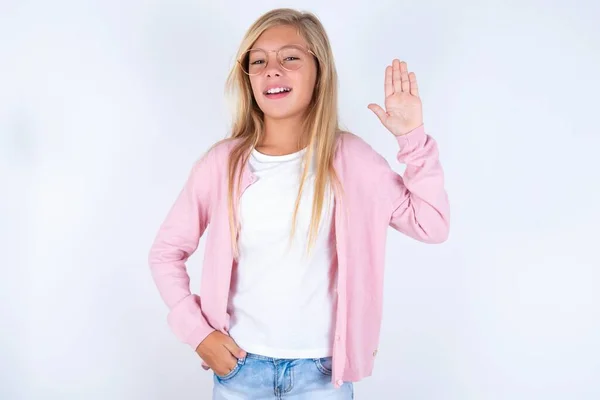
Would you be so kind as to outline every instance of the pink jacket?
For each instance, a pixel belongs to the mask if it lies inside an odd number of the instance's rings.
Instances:
[[[378,345],[382,313],[382,296],[386,234],[389,226],[417,240],[428,243],[441,243],[447,239],[449,231],[449,204],[436,142],[425,131],[423,125],[404,136],[394,138],[400,147],[396,159],[407,166],[403,176],[392,170],[387,161],[360,137],[343,131],[337,142],[334,165],[345,192],[345,197],[336,196],[334,217],[338,270],[335,340],[333,350],[332,382],[337,388],[345,381],[357,381],[371,374]],[[194,165],[184,186],[159,229],[149,254],[149,264],[153,278],[164,301],[169,309],[168,324],[178,339],[195,349],[214,329],[228,334],[229,316],[226,310],[233,259],[230,239],[227,202],[227,158],[234,141],[223,141],[213,148]],[[185,261],[196,251],[200,238],[210,224],[206,241],[199,295],[191,293]],[[256,180],[247,165],[243,170],[241,192]]]

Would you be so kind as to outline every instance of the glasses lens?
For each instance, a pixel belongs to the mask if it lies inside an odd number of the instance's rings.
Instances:
[[[242,67],[245,73],[252,75],[259,74],[266,67],[267,61],[267,54],[263,50],[257,49],[253,49],[247,51],[242,63]]]
[[[307,61],[310,55],[303,48],[293,45],[281,47],[277,54],[277,59],[283,68],[290,71],[297,70],[303,66]],[[251,49],[246,52],[240,63],[244,72],[249,75],[256,75],[262,73],[266,67],[268,62],[268,55],[263,49]]]
[[[302,67],[302,66],[306,61],[308,54],[302,49],[296,46],[287,46],[280,49],[278,55],[279,61],[283,67],[288,70],[296,70]]]

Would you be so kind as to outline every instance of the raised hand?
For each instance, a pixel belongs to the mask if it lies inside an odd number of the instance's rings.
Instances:
[[[385,95],[385,110],[377,104],[369,103],[368,108],[375,113],[384,126],[393,134],[397,136],[404,135],[423,124],[422,107],[421,100],[419,96],[415,72],[408,73],[407,63],[394,58],[392,66],[386,66],[385,75],[385,83],[384,87]]]

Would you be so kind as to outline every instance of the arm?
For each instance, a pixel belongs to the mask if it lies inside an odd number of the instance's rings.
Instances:
[[[415,72],[408,73],[407,64],[395,59],[391,66],[386,67],[384,86],[386,110],[376,104],[370,104],[369,108],[375,113],[382,123],[394,136],[400,147],[397,157],[398,161],[407,165],[403,178],[388,167],[384,173],[383,190],[390,203],[390,226],[418,240],[429,243],[440,243],[447,239],[449,230],[449,206],[444,184],[443,172],[439,161],[437,145],[433,138],[426,134],[423,125],[422,105]]]
[[[433,138],[426,134],[423,125],[404,135],[395,137],[401,149],[397,152],[397,160],[407,165],[403,177],[391,170],[384,176],[385,180],[382,184],[388,189],[387,197],[390,201],[390,226],[399,231],[415,239],[428,243],[441,243],[447,239],[449,232],[449,219],[450,215],[448,198],[444,185],[444,174],[438,156],[438,150],[437,145]]]
[[[160,227],[149,252],[148,261],[153,279],[163,300],[169,308],[168,324],[178,339],[195,349],[214,329],[207,321],[202,312],[200,297],[191,293],[189,284],[190,280],[185,264],[188,258],[195,252],[201,237],[208,225],[210,217],[209,203],[209,184],[211,171],[210,154],[196,162],[191,171],[185,184]]]

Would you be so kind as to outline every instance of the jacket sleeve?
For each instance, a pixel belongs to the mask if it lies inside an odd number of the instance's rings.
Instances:
[[[390,168],[385,176],[387,180],[384,184],[388,191],[388,195],[390,211],[390,226],[414,239],[427,243],[440,243],[445,241],[449,234],[449,222],[450,218],[449,203],[444,181],[444,174],[439,158],[437,144],[433,138],[426,133],[423,125],[405,135],[395,137],[400,148],[397,154],[397,160],[407,166],[402,177]]]
[[[149,253],[148,261],[152,277],[162,298],[169,310],[167,320],[170,327],[178,339],[195,349],[214,329],[207,321],[203,314],[200,296],[190,293],[190,278],[187,272],[186,261],[196,250],[200,239],[209,224],[210,214],[210,192],[209,182],[212,168],[209,155],[206,155],[194,164],[183,187],[159,228]]]

